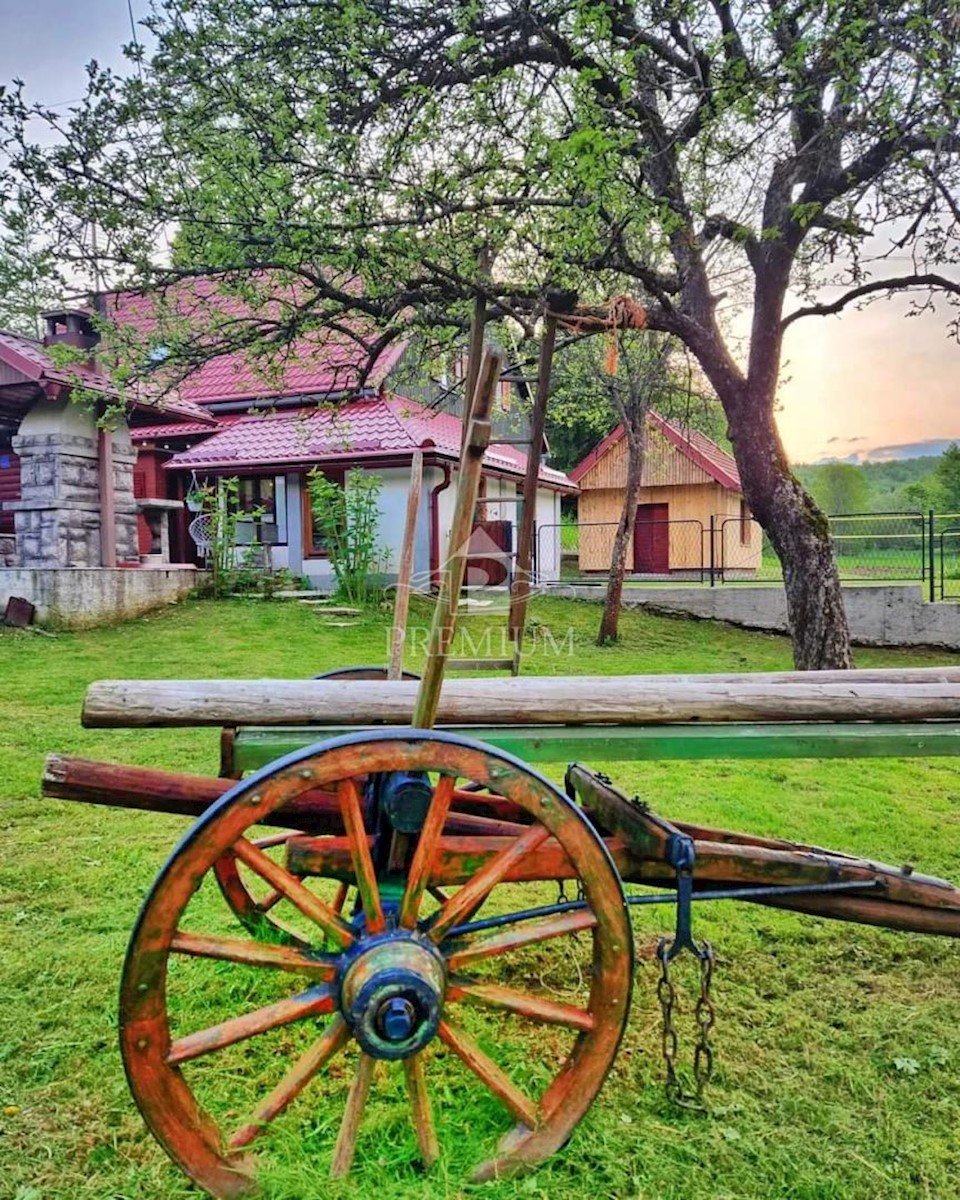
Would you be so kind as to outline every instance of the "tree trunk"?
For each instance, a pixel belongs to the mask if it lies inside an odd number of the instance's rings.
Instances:
[[[624,496],[624,502],[615,537],[606,596],[597,641],[600,646],[617,641],[619,634],[618,630],[627,554],[632,542],[643,466],[643,453],[642,434],[637,438],[626,432],[628,448],[627,477]]]
[[[754,516],[766,531],[782,565],[789,626],[795,664],[798,670],[835,669],[852,667],[849,634],[840,581],[832,551],[827,519],[791,472],[773,419],[772,406],[748,400],[728,412],[730,434],[746,498]]]

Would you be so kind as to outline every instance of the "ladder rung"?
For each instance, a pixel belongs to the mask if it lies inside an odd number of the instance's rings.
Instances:
[[[468,659],[448,659],[446,665],[448,669],[462,671],[497,670],[514,670],[514,658],[498,659],[486,659],[482,658]]]

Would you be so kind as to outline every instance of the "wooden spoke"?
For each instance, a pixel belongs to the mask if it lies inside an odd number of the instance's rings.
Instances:
[[[447,1020],[441,1020],[438,1029],[439,1037],[469,1068],[494,1095],[529,1129],[535,1129],[539,1121],[538,1107],[524,1095],[501,1069],[474,1043],[462,1031],[451,1026]]]
[[[372,856],[364,823],[359,792],[354,781],[348,778],[338,784],[338,797],[344,824],[349,840],[357,886],[366,920],[366,930],[371,933],[382,933],[386,927]]]
[[[268,912],[273,908],[284,898],[284,893],[274,887],[262,900],[256,902],[257,908],[264,913]]]
[[[408,873],[406,887],[401,904],[399,922],[402,927],[411,928],[415,926],[423,893],[427,886],[434,853],[445,823],[454,790],[455,778],[450,775],[442,775],[434,792]]]
[[[251,966],[276,968],[280,970],[307,974],[329,982],[335,977],[337,968],[331,963],[325,962],[298,948],[214,935],[178,932],[171,941],[171,950],[184,955],[229,961]]]
[[[441,888],[432,885],[427,887],[428,894],[441,904],[445,904],[449,897]]]
[[[348,1174],[353,1160],[360,1123],[372,1080],[376,1061],[368,1055],[362,1053],[355,1076],[351,1085],[332,1160],[330,1171],[331,1178],[342,1178]]]
[[[538,824],[532,826],[522,835],[514,840],[479,871],[443,905],[429,929],[431,939],[438,942],[467,914],[476,910],[490,892],[523,857],[541,845],[549,836],[549,832],[545,826]]]
[[[284,1110],[320,1070],[349,1040],[350,1030],[345,1020],[338,1014],[329,1025],[319,1040],[303,1054],[268,1097],[259,1105],[246,1124],[233,1135],[228,1143],[231,1150],[238,1150],[248,1145],[264,1130],[265,1126]]]
[[[430,1168],[439,1156],[439,1146],[435,1129],[431,1104],[427,1093],[422,1053],[403,1060],[406,1084],[411,1106],[413,1127],[424,1167]]]
[[[564,1026],[584,1031],[592,1030],[596,1024],[593,1015],[585,1009],[539,997],[498,985],[454,980],[448,987],[446,997],[448,1001],[464,1001],[509,1011],[528,1019],[544,1023]]]
[[[285,831],[285,832],[269,835],[251,840],[256,847],[264,850],[285,844],[292,837],[297,835],[297,831]]]
[[[450,970],[456,969],[478,960],[499,955],[520,947],[590,929],[596,925],[596,918],[589,908],[500,928],[490,933],[473,935],[457,941],[446,959]]]
[[[245,838],[239,838],[232,847],[235,855],[294,904],[304,915],[319,925],[327,937],[342,949],[352,945],[355,939],[352,929],[330,906],[316,897],[295,877],[275,862]]]
[[[342,913],[349,893],[349,884],[345,882],[341,882],[338,886],[334,899],[332,903],[332,907],[337,914]]]
[[[282,1000],[173,1041],[165,1060],[172,1065],[178,1064],[305,1018],[330,1013],[336,1010],[336,998],[330,990],[322,986],[315,986],[293,997]]]

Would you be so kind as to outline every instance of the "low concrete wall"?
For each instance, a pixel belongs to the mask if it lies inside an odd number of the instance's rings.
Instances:
[[[844,586],[843,594],[852,639],[856,644],[894,646],[934,646],[960,650],[960,604],[953,602],[929,603],[918,585]],[[757,587],[727,584],[715,587],[625,588],[623,607],[646,607],[656,611],[724,621],[748,628],[788,632],[784,589],[775,586]],[[602,586],[560,587],[557,594],[574,595],[580,599],[603,600],[606,588]]]
[[[108,568],[0,569],[0,618],[10,596],[19,596],[31,602],[37,609],[38,622],[55,628],[74,629],[89,628],[136,616],[153,609],[174,603],[190,593],[204,574],[187,565],[169,568],[113,569]]]

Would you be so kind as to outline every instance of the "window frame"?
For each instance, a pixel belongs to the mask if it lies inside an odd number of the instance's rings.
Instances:
[[[304,559],[319,560],[329,560],[329,553],[327,548],[316,548],[314,544],[314,521],[308,481],[305,473],[301,477],[302,551]],[[346,468],[334,468],[329,470],[321,468],[321,473],[327,478],[333,480],[341,487],[345,486]]]

